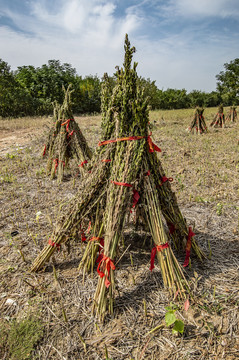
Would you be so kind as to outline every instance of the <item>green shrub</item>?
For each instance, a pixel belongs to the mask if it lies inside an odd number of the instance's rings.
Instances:
[[[3,355],[4,357],[10,360],[32,360],[32,353],[36,344],[40,341],[43,336],[43,324],[36,318],[32,316],[27,318],[20,321],[14,320],[10,323],[5,322],[0,325],[0,359]],[[8,355],[8,357],[5,356]]]

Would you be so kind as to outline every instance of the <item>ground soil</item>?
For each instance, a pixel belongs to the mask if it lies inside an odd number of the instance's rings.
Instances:
[[[56,359],[88,359],[139,360],[143,359],[178,360],[213,360],[220,359],[233,360],[239,358],[239,213],[239,167],[238,124],[227,123],[225,129],[210,129],[208,134],[200,136],[189,134],[185,131],[193,114],[189,112],[152,112],[150,116],[154,140],[162,149],[160,157],[166,173],[174,179],[172,186],[177,195],[180,208],[189,225],[193,226],[199,244],[208,257],[201,263],[192,256],[191,267],[185,270],[192,289],[189,310],[185,310],[184,303],[169,298],[168,293],[163,287],[160,271],[157,265],[152,273],[148,270],[152,245],[149,234],[142,230],[136,231],[131,223],[124,233],[126,251],[117,266],[117,290],[114,316],[106,318],[104,324],[100,323],[91,312],[93,298],[98,278],[97,272],[84,278],[77,268],[86,245],[79,240],[72,241],[71,249],[63,248],[40,273],[29,273],[29,266],[47,242],[55,226],[63,204],[75,197],[80,178],[73,173],[60,185],[47,177],[45,169],[46,162],[41,155],[50,119],[28,119],[0,121],[0,204],[1,208],[0,229],[0,326],[7,328],[13,319],[20,320],[32,314],[44,324],[44,336],[34,349],[31,359],[51,360]],[[77,120],[90,145],[95,148],[99,139],[100,129],[100,117],[83,118]],[[166,308],[170,303],[177,306],[176,317],[182,320],[185,326],[184,334],[176,336],[164,321]],[[9,348],[0,344],[0,359],[11,359]],[[204,112],[208,124],[211,120],[213,111]],[[184,254],[177,254],[179,262],[183,264]],[[17,231],[17,236],[12,236],[13,231]],[[159,326],[157,331],[149,332]]]

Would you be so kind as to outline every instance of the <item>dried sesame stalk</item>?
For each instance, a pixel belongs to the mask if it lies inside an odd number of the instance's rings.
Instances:
[[[145,211],[148,221],[148,223],[152,237],[156,247],[158,246],[157,255],[158,260],[163,280],[164,286],[168,289],[171,296],[175,296],[177,293],[179,298],[186,298],[186,294],[189,290],[189,286],[186,280],[182,269],[174,255],[168,238],[165,231],[162,219],[162,212],[161,214],[159,199],[153,177],[149,175],[144,177],[144,190],[145,204],[146,208]],[[165,246],[165,248],[161,248],[160,246]]]

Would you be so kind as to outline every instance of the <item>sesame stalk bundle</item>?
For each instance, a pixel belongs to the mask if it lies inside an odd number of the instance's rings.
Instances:
[[[52,179],[57,178],[58,184],[63,180],[64,170],[67,167],[70,160],[74,159],[82,171],[85,165],[92,157],[92,152],[88,145],[86,140],[74,118],[71,109],[71,94],[70,85],[66,91],[63,87],[65,94],[63,104],[59,105],[57,102],[53,103],[54,109],[54,117],[53,115],[54,123],[49,133],[47,142],[44,147],[44,155],[48,156],[47,163],[47,172],[51,177]]]
[[[89,221],[89,216],[94,225],[79,266],[85,273],[96,267],[99,276],[94,299],[93,309],[99,318],[103,320],[107,313],[113,314],[113,309],[117,266],[116,262],[122,252],[121,240],[126,221],[130,214],[139,206],[143,209],[154,244],[151,255],[151,265],[149,269],[153,270],[156,254],[158,259],[164,285],[172,296],[184,299],[190,290],[183,271],[173,252],[173,248],[186,252],[184,266],[189,265],[191,248],[196,256],[202,261],[204,255],[195,239],[192,229],[188,226],[178,206],[176,198],[169,183],[172,179],[166,177],[159,159],[156,153],[161,151],[152,140],[152,134],[148,131],[149,115],[148,100],[144,95],[144,91],[139,85],[136,69],[136,63],[131,67],[133,55],[135,48],[131,47],[126,34],[125,43],[125,56],[123,69],[117,68],[115,87],[111,87],[108,77],[105,75],[102,91],[102,134],[100,143],[88,167],[89,173],[83,175],[79,190],[73,200],[71,200],[57,224],[50,241],[32,265],[31,271],[37,271],[49,260],[53,252],[63,243],[71,239],[75,233],[80,231],[84,221]]]
[[[231,106],[226,118],[227,121],[235,123],[233,122],[236,122],[237,118],[237,115],[236,106]]]
[[[225,118],[224,111],[222,103],[218,108],[218,111],[210,125],[212,127],[225,127]]]
[[[188,127],[187,131],[191,132],[192,133],[197,132],[195,133],[200,134],[208,132],[207,125],[206,127],[205,119],[203,115],[204,109],[200,107],[196,107],[194,114],[194,116],[190,126]]]

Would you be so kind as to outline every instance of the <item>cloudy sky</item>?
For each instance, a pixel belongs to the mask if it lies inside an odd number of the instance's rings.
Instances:
[[[127,32],[131,45],[136,47],[137,51],[133,60],[138,62],[138,75],[155,80],[157,85],[161,89],[174,88],[178,89],[212,91],[216,89],[216,82],[215,75],[224,69],[223,64],[239,57],[239,0],[82,0],[0,0],[0,57],[10,65],[13,70],[22,65],[29,65],[40,66],[49,60],[54,59],[69,63],[76,69],[79,75],[97,75],[101,77],[105,71],[112,76],[116,65],[122,66],[124,37]]]

